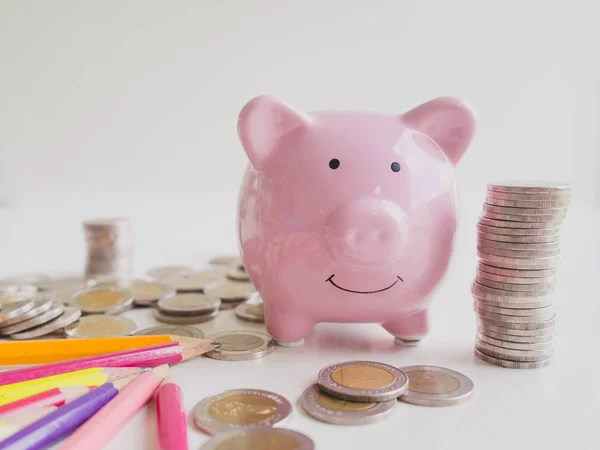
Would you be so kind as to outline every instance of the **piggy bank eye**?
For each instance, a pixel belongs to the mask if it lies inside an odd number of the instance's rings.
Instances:
[[[329,161],[329,167],[334,170],[338,168],[340,166],[340,162],[339,160],[334,158]]]
[[[399,163],[397,162],[393,162],[391,165],[391,170],[394,172],[399,172],[401,169],[401,167]]]

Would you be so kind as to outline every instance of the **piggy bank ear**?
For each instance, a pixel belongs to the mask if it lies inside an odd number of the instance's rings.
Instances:
[[[473,111],[467,103],[455,98],[447,97],[442,97],[427,102],[403,114],[402,119],[409,127],[433,139],[446,155],[453,165],[457,164],[468,147],[475,133],[476,118]]]
[[[238,120],[238,135],[254,169],[261,170],[284,137],[293,131],[309,126],[310,122],[308,117],[287,105],[270,95],[263,95],[255,98],[246,104],[240,113]]]

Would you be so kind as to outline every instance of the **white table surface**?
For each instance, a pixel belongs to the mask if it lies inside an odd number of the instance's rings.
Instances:
[[[287,426],[311,436],[319,450],[380,448],[433,449],[588,449],[597,447],[600,412],[600,347],[597,332],[600,321],[598,278],[600,274],[599,240],[600,213],[573,205],[562,228],[562,267],[554,298],[557,305],[556,362],[549,368],[533,370],[512,370],[489,365],[476,359],[473,354],[476,325],[469,290],[476,266],[475,224],[481,207],[482,193],[463,197],[463,215],[454,261],[432,305],[432,332],[418,347],[402,348],[394,345],[392,337],[377,325],[319,324],[301,348],[276,348],[274,353],[261,360],[241,362],[218,361],[202,357],[172,368],[171,375],[184,391],[186,411],[191,412],[197,400],[218,391],[237,388],[255,388],[271,390],[288,398],[295,407]],[[71,273],[83,270],[84,250],[80,219],[112,213],[133,215],[136,234],[136,273],[141,276],[148,267],[179,262],[200,268],[210,257],[235,251],[235,193],[200,197],[189,194],[174,200],[166,194],[143,202],[143,195],[120,198],[101,196],[75,209],[58,207],[59,200],[50,200],[0,213],[0,276],[31,271],[51,273]],[[395,365],[428,364],[448,367],[466,374],[475,382],[475,392],[471,399],[462,405],[441,408],[423,407],[399,403],[393,415],[383,422],[374,425],[346,427],[322,423],[305,414],[298,401],[304,389],[313,382],[319,370],[328,364],[359,359],[370,359]],[[156,449],[155,407],[151,403],[112,438],[106,448],[116,450]],[[212,322],[197,325],[207,336],[216,331],[248,329],[265,330],[263,325],[247,323],[236,319],[232,311],[224,311]],[[156,324],[149,310],[139,309],[123,313],[144,327]],[[190,449],[197,449],[209,438],[188,422]]]

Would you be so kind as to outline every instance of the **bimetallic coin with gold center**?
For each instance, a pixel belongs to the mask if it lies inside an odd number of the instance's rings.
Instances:
[[[324,422],[341,425],[358,425],[374,423],[386,418],[394,411],[397,401],[394,399],[382,402],[355,402],[339,399],[331,396],[320,389],[317,383],[305,389],[301,399],[302,405],[306,412],[315,418]]]
[[[280,425],[291,415],[292,407],[288,400],[275,393],[262,390],[239,389],[221,392],[201,400],[194,408],[194,422],[197,427],[210,434],[214,434],[231,429],[252,426],[273,426]]]
[[[442,406],[458,404],[467,400],[473,392],[474,386],[473,382],[466,376],[458,372],[446,368],[434,366],[408,366],[399,368],[409,376],[409,385],[408,389],[400,398],[401,401],[418,405],[429,406]]]
[[[294,430],[280,428],[260,427],[237,429],[228,431],[218,434],[205,443],[200,450],[248,450],[252,449],[261,450],[315,450],[314,442],[307,436]]]
[[[263,323],[265,322],[264,303],[251,303],[247,302],[239,305],[235,308],[235,313],[238,318],[242,320],[250,322]]]
[[[354,361],[327,366],[318,373],[318,383],[321,389],[332,396],[340,399],[361,402],[383,401],[395,399],[404,393],[408,388],[408,378],[404,372],[390,365],[371,361]]]
[[[131,320],[120,316],[102,315],[90,315],[80,319],[77,323],[74,323],[66,328],[65,332],[69,337],[78,338],[88,338],[109,337],[128,336],[133,334],[137,330],[137,325]]]
[[[78,293],[73,296],[72,305],[79,308],[83,313],[90,314],[116,314],[130,307],[133,302],[133,298],[131,291],[122,288],[104,287],[96,287],[84,290]]]
[[[222,344],[219,348],[211,351],[205,354],[206,356],[214,359],[234,361],[256,359],[264,357],[273,352],[275,344],[273,339],[267,334],[250,331],[232,331],[226,332],[218,333],[208,337],[212,342]]]

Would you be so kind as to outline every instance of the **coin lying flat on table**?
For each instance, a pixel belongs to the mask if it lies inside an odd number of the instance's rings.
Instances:
[[[333,424],[342,425],[358,425],[375,423],[385,419],[394,411],[397,401],[394,399],[382,402],[353,402],[336,398],[326,393],[320,389],[318,384],[314,384],[306,389],[302,395],[302,406],[308,414],[321,421]]]
[[[28,297],[34,296],[38,292],[38,288],[36,285],[26,284],[16,284],[0,282],[0,295],[11,295],[30,296]]]
[[[204,354],[211,359],[234,361],[259,359],[270,354],[274,351],[275,341],[267,334],[250,331],[230,331],[215,334],[209,337],[211,342],[220,344],[220,347]]]
[[[243,264],[234,264],[227,273],[227,278],[237,281],[243,281],[248,282],[251,280],[249,275],[246,270]]]
[[[256,389],[235,389],[217,393],[205,398],[196,404],[193,413],[195,426],[210,434],[214,434],[240,427],[267,426],[271,427],[282,425],[292,412],[292,405],[287,399],[273,392]]]
[[[160,299],[157,305],[160,311],[165,314],[182,315],[187,315],[207,314],[217,311],[222,301],[218,298],[196,293],[187,293],[185,294],[177,294],[171,297]]]
[[[185,337],[196,338],[200,339],[204,337],[204,333],[200,330],[194,327],[190,326],[180,325],[182,326],[170,325],[160,325],[140,330],[135,333],[136,336],[155,335],[172,335]]]
[[[173,315],[165,314],[159,310],[154,310],[153,313],[154,318],[159,321],[164,323],[176,325],[185,325],[196,324],[206,322],[213,319],[217,316],[219,311],[217,310],[213,312],[205,314],[196,314],[187,316],[185,315],[177,316],[179,315]]]
[[[56,318],[46,323],[27,330],[22,332],[16,333],[10,336],[12,339],[23,340],[33,339],[47,335],[63,329],[75,322],[80,318],[82,312],[78,309],[73,307],[64,307],[64,311]]]
[[[87,289],[76,294],[73,298],[72,305],[78,307],[84,314],[116,314],[130,307],[133,303],[133,296],[129,290],[120,288],[102,287],[95,287]]]
[[[476,357],[488,363],[498,366],[507,368],[520,369],[530,369],[541,368],[549,366],[553,361],[553,357],[552,357],[538,361],[519,361],[507,360],[490,356],[480,351],[479,349],[475,348],[474,352]]]
[[[7,305],[22,302],[28,300],[32,300],[32,296],[14,295],[0,295],[0,309],[1,309],[3,305]],[[2,316],[2,312],[0,310],[0,316]]]
[[[174,277],[183,275],[195,272],[191,267],[182,265],[175,265],[173,266],[166,266],[156,267],[151,269],[146,272],[146,275],[152,278],[159,280],[167,280]]]
[[[152,306],[158,301],[173,296],[176,292],[174,288],[166,284],[157,282],[152,282],[140,280],[135,280],[126,282],[119,286],[118,287],[124,288],[131,292],[133,299],[133,304],[137,306]]]
[[[206,287],[225,278],[226,271],[221,269],[209,269],[211,270],[206,270],[187,273],[169,279],[168,282],[175,288],[177,292],[203,292]]]
[[[40,310],[45,309],[45,310],[26,320],[20,321],[14,325],[2,327],[0,330],[0,335],[10,335],[21,332],[46,323],[54,319],[62,314],[64,310],[64,305],[60,302],[53,300],[50,303],[49,308],[45,302]],[[21,317],[22,318],[36,310],[36,307]]]
[[[29,299],[13,303],[8,303],[1,306],[0,313],[0,327],[9,325],[12,323],[17,323],[13,320],[26,313],[34,308],[35,304],[34,300]]]
[[[137,330],[137,325],[131,320],[120,316],[104,315],[99,314],[82,317],[78,322],[68,326],[65,330],[66,335],[73,338],[115,337],[132,335]]]
[[[240,257],[231,255],[232,256],[219,256],[212,258],[209,262],[209,264],[214,265],[226,266],[230,267],[234,265],[241,265],[242,261]]]
[[[201,447],[201,450],[248,450],[252,449],[261,450],[315,450],[314,442],[307,436],[296,431],[282,428],[261,427],[234,429],[219,434],[213,437]]]
[[[399,369],[387,364],[370,361],[353,361],[330,365],[320,370],[317,379],[320,388],[329,394],[339,399],[362,402],[384,401],[394,399],[405,393],[408,388],[408,376]]]
[[[246,321],[260,323],[264,323],[265,319],[264,310],[264,303],[252,303],[246,302],[239,305],[235,308],[235,313],[237,317],[241,319]]]
[[[49,279],[41,281],[37,285],[41,291],[49,291],[54,292],[56,291],[70,289],[77,286],[92,287],[96,284],[96,280],[87,280],[80,276],[65,276],[61,277],[53,277]]]
[[[256,292],[256,288],[252,283],[223,280],[206,288],[205,293],[210,296],[219,298],[224,302],[245,301],[249,299],[252,294]]]
[[[427,406],[444,406],[462,403],[470,397],[474,389],[474,385],[471,379],[460,373],[443,367],[418,365],[416,366],[410,366],[400,367],[400,370],[407,374],[409,381],[408,390],[399,398],[401,401],[413,404]]]
[[[19,315],[3,321],[1,325],[3,329],[28,320],[40,315],[44,313],[53,308],[55,304],[52,298],[48,297],[39,297],[34,300],[34,306],[26,312]]]

